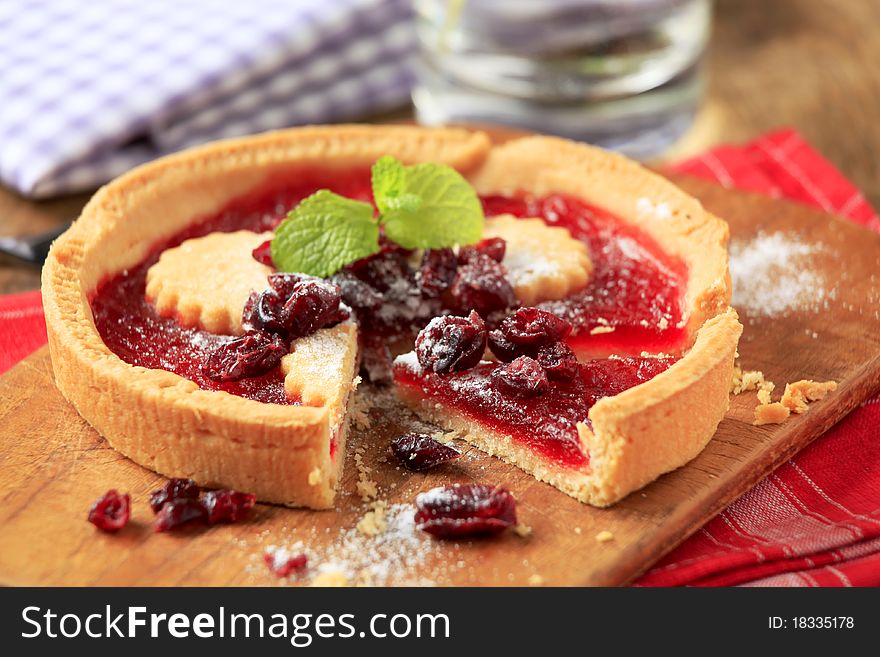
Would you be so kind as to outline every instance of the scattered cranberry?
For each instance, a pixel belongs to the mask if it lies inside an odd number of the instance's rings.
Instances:
[[[536,307],[527,307],[519,309],[505,319],[499,327],[505,338],[514,344],[537,348],[548,346],[564,339],[571,333],[572,327],[570,323],[554,314]]]
[[[483,534],[496,534],[516,524],[516,507],[514,498],[506,488],[480,484],[456,484],[449,486],[435,488],[417,496],[415,520],[417,528],[440,538],[452,538]]]
[[[210,379],[220,382],[238,381],[243,378],[258,376],[272,369],[278,365],[282,357],[288,353],[288,345],[284,338],[276,334],[272,335],[263,332],[251,331],[242,336],[221,344],[209,354],[202,366],[203,373]]]
[[[170,501],[183,498],[192,499],[197,499],[200,492],[199,486],[192,479],[172,478],[167,481],[161,488],[151,493],[149,500],[150,507],[154,513],[158,513],[165,504]]]
[[[437,297],[447,290],[455,277],[458,266],[458,260],[452,249],[446,248],[444,249],[429,249],[425,251],[421,263],[420,268],[416,274],[416,283],[423,294],[430,297]]]
[[[501,365],[491,372],[491,378],[496,390],[507,396],[524,399],[536,397],[545,393],[549,388],[549,381],[543,367],[533,358],[526,356],[519,356],[510,363]]]
[[[486,255],[499,263],[503,261],[506,251],[506,241],[498,237],[495,237],[482,240],[474,245],[462,247],[459,251],[458,258],[459,263],[464,264],[468,262],[477,254],[481,254]]]
[[[418,360],[423,367],[441,375],[472,368],[479,362],[485,350],[487,341],[487,332],[485,324],[479,314],[472,311],[467,318],[450,316],[435,317],[419,334],[416,340],[415,349]]]
[[[391,450],[400,462],[408,469],[414,471],[424,471],[447,462],[457,459],[462,455],[459,451],[438,441],[427,434],[419,433],[410,433],[399,436],[391,441]]]
[[[261,244],[252,251],[252,257],[262,264],[274,268],[274,264],[271,253],[271,246],[272,240],[270,239]]]
[[[239,492],[233,490],[223,489],[207,492],[202,499],[202,503],[207,511],[207,519],[209,524],[215,524],[221,522],[227,522],[232,523],[237,522],[245,518],[256,503],[256,496],[252,494]]]
[[[284,550],[277,550],[273,553],[267,552],[264,555],[264,561],[271,571],[280,578],[286,577],[292,573],[304,570],[308,564],[308,558],[306,554],[291,555]]]
[[[110,533],[115,533],[124,527],[130,519],[130,494],[120,494],[114,489],[110,489],[92,505],[88,514],[88,521],[103,531]]]
[[[163,506],[157,515],[154,527],[155,532],[164,532],[187,524],[196,521],[206,522],[208,518],[208,512],[204,504],[199,499],[180,498],[168,502]]]
[[[577,359],[571,348],[563,342],[558,342],[549,346],[540,348],[536,359],[543,368],[549,379],[564,382],[572,381],[577,376],[579,368]]]
[[[504,310],[516,305],[516,298],[509,282],[506,277],[506,271],[502,265],[487,255],[478,252],[464,264],[460,266],[448,291],[458,312],[467,312],[473,309],[485,317],[495,311]]]

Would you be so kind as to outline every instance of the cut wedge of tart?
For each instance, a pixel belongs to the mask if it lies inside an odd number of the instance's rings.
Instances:
[[[600,506],[609,505],[696,456],[709,441],[728,408],[728,392],[741,326],[729,304],[730,290],[726,248],[728,229],[724,222],[705,211],[697,201],[663,179],[622,158],[558,139],[540,137],[517,140],[493,150],[473,180],[490,216],[502,211],[562,228],[589,246],[592,273],[583,288],[537,305],[572,325],[565,342],[582,362],[562,381],[548,367],[541,394],[528,394],[530,372],[518,367],[514,382],[526,387],[523,395],[496,380],[510,364],[484,360],[472,369],[437,374],[412,352],[396,359],[393,375],[399,396],[425,417],[459,433],[468,442],[519,467],[581,501]],[[527,349],[493,348],[491,332],[488,344],[497,357],[509,361],[519,355],[536,356]],[[548,240],[532,247],[551,260],[560,247]]]
[[[692,458],[707,443],[724,412],[740,327],[728,305],[730,290],[726,256],[727,227],[673,185],[620,157],[558,139],[528,137],[494,149],[482,132],[395,126],[336,126],[296,129],[214,144],[157,160],[113,181],[97,193],[74,226],[53,245],[43,273],[44,304],[56,382],[64,395],[115,448],[138,463],[169,476],[194,478],[199,484],[250,491],[264,501],[323,509],[332,505],[344,458],[349,401],[360,371],[376,381],[393,380],[405,400],[443,426],[469,430],[464,437],[586,502],[605,505]],[[498,379],[493,370],[510,365],[479,359],[504,350],[502,324],[519,307],[537,307],[570,327],[564,341],[582,361],[576,375],[546,388],[544,396],[493,405],[456,394],[476,381]],[[476,206],[482,228],[461,245],[426,248],[394,220],[447,188],[424,183],[422,201],[403,194],[385,207],[371,190],[371,167],[389,154],[406,164],[441,163],[458,169],[477,190],[468,212]],[[333,201],[367,228],[389,216],[375,249],[321,271],[276,270],[276,246],[286,215],[322,189],[359,202]],[[427,372],[412,355],[391,364],[431,322],[457,317],[484,326],[464,359]],[[328,237],[319,260],[351,246]],[[558,380],[559,375],[545,353],[541,367]],[[328,211],[313,219],[331,226],[338,218]],[[370,220],[372,202],[383,213]]]

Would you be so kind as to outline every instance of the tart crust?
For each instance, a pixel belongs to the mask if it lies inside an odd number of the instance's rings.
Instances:
[[[337,395],[325,406],[268,405],[221,392],[206,391],[174,373],[128,365],[106,347],[94,325],[88,298],[103,280],[144,260],[153,246],[180,231],[197,218],[217,212],[231,200],[255,188],[275,174],[304,167],[319,167],[324,170],[366,168],[387,153],[407,162],[444,162],[467,174],[482,162],[490,148],[487,135],[456,129],[430,130],[406,126],[350,126],[305,127],[212,144],[169,156],[132,170],[99,190],[70,229],[54,243],[43,271],[43,299],[56,385],[77,410],[117,450],[143,466],[169,476],[194,478],[200,485],[230,487],[255,493],[261,501],[319,508],[332,506],[344,453],[347,421],[336,424],[347,395]],[[356,373],[356,354],[351,350],[344,364],[350,384]],[[331,458],[329,445],[336,425],[336,457]]]

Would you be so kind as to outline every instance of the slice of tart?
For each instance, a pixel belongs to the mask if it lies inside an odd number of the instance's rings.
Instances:
[[[502,212],[564,228],[587,245],[591,262],[589,280],[579,289],[569,290],[560,298],[549,297],[538,307],[570,323],[566,344],[582,361],[568,381],[543,381],[546,391],[526,398],[497,382],[499,372],[510,365],[485,361],[470,370],[438,373],[410,353],[394,362],[394,379],[399,396],[425,417],[460,434],[467,441],[518,466],[583,502],[605,507],[696,456],[710,440],[728,407],[728,389],[741,328],[735,312],[728,308],[730,289],[726,248],[728,229],[724,222],[705,211],[700,204],[667,181],[618,156],[557,139],[538,137],[518,140],[494,149],[473,179],[490,216]],[[560,246],[550,240],[533,242],[534,260],[553,259]]]

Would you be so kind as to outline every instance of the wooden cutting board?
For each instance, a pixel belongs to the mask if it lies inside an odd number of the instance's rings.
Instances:
[[[752,427],[754,392],[733,397],[729,413],[706,450],[691,463],[604,511],[584,506],[502,462],[469,449],[458,463],[428,474],[406,474],[387,459],[388,441],[406,420],[386,393],[376,400],[370,429],[354,431],[337,511],[314,512],[259,505],[248,523],[154,535],[146,498],[164,479],[119,455],[69,407],[54,386],[48,353],[44,347],[0,379],[0,583],[12,585],[271,585],[281,583],[262,564],[262,555],[269,544],[308,551],[313,575],[320,567],[347,570],[352,580],[383,584],[522,585],[542,581],[549,585],[619,585],[632,580],[765,475],[826,430],[880,387],[880,237],[856,226],[801,206],[731,191],[697,180],[676,180],[730,224],[735,241],[778,231],[821,249],[806,257],[808,280],[817,283],[816,308],[768,316],[742,307],[745,330],[739,351],[744,368],[759,369],[778,384],[803,378],[840,380],[839,391],[782,425]],[[457,542],[436,541],[413,530],[411,504],[416,492],[449,482],[469,480],[505,484],[517,495],[520,520],[533,529],[527,538],[511,532],[495,539]],[[134,521],[117,536],[103,535],[84,520],[91,502],[110,487],[132,493]],[[359,458],[389,506],[390,529],[378,538],[368,538],[353,527],[371,507],[354,492],[359,475],[354,447],[364,451]],[[772,296],[774,303],[785,305],[786,286],[782,284]],[[614,540],[600,543],[595,538],[600,531],[610,531]]]

